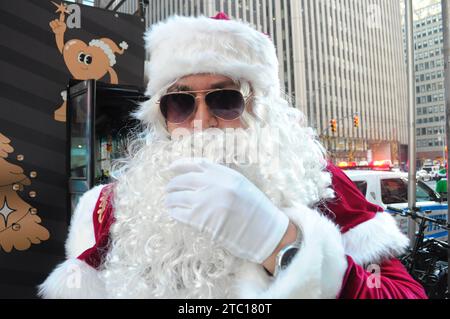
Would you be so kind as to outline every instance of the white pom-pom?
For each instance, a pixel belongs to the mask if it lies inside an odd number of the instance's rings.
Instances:
[[[125,50],[128,49],[128,45],[127,42],[123,41],[118,45]]]

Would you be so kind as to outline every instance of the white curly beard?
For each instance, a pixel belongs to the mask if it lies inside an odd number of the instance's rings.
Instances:
[[[315,140],[311,130],[292,123],[275,134],[271,134],[259,143],[254,143],[256,136],[262,136],[261,129],[241,129],[234,133],[241,148],[245,149],[244,161],[223,163],[223,158],[230,159],[236,158],[236,148],[223,150],[225,134],[217,136],[217,131],[208,130],[190,135],[180,141],[155,141],[141,147],[125,165],[124,173],[119,176],[115,196],[115,213],[116,220],[111,229],[111,245],[102,268],[101,275],[106,285],[106,291],[114,298],[239,298],[239,281],[234,273],[246,262],[235,257],[213,243],[209,236],[170,218],[164,205],[165,193],[164,189],[171,177],[169,171],[165,170],[171,162],[177,158],[201,154],[213,161],[228,165],[241,173],[256,185],[279,207],[289,207],[297,203],[312,205],[324,198],[332,197],[332,192],[328,187],[331,182],[330,174],[322,171],[326,165],[322,150]],[[202,145],[197,145],[195,154],[187,154],[186,150],[198,140],[207,141]],[[254,158],[255,148],[259,148],[257,154],[266,154],[264,158]],[[274,146],[279,151],[274,153]]]

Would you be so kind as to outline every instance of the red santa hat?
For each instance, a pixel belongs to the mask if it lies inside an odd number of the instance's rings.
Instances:
[[[147,74],[150,78],[146,93],[151,96],[180,77],[193,74],[208,73],[225,75],[235,80],[245,80],[250,82],[255,93],[266,94],[279,94],[280,88],[280,83],[278,75],[278,61],[274,45],[268,36],[258,31],[253,27],[246,23],[229,19],[225,14],[220,13],[213,18],[203,16],[193,17],[173,16],[164,21],[152,26],[145,34],[146,48],[150,55],[150,59],[147,64]]]

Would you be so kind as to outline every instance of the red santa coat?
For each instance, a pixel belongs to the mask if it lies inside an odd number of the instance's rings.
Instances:
[[[330,163],[327,168],[332,175],[332,186],[336,195],[334,199],[318,206],[314,210],[306,208],[290,220],[299,225],[304,233],[304,245],[289,267],[276,278],[270,278],[259,265],[244,267],[237,276],[245,279],[241,291],[242,297],[283,298],[329,298],[362,299],[427,298],[422,286],[409,275],[404,267],[395,257],[403,252],[408,244],[408,240],[399,230],[393,218],[380,207],[367,201],[347,176],[338,168]],[[68,254],[68,260],[56,268],[46,281],[40,287],[40,296],[48,298],[102,298],[102,283],[95,270],[101,265],[103,256],[108,250],[109,229],[114,222],[113,208],[111,204],[113,193],[113,184],[102,187],[97,187],[85,196],[84,203],[90,203],[91,207],[79,205],[76,210],[92,212],[92,203],[95,203],[94,213],[82,214],[75,212],[66,246]],[[65,284],[71,268],[83,272],[81,285],[83,289],[68,289]],[[79,243],[80,239],[91,237],[92,247],[83,250]],[[89,235],[80,225],[91,224]],[[88,223],[85,216],[90,216]]]

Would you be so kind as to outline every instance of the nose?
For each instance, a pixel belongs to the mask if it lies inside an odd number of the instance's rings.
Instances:
[[[218,123],[217,118],[212,114],[210,112],[206,103],[205,99],[205,95],[196,95],[196,111],[192,121],[193,128],[202,130],[207,129],[213,127],[217,127]]]

